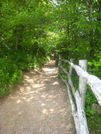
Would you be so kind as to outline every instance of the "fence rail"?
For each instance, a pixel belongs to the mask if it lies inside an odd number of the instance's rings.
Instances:
[[[59,74],[62,81],[66,84],[69,97],[71,105],[72,110],[72,114],[73,116],[76,129],[76,133],[79,134],[89,134],[89,132],[86,119],[84,108],[85,106],[86,87],[87,83],[91,88],[91,89],[95,96],[100,106],[101,104],[101,80],[97,77],[93,75],[90,75],[87,71],[87,60],[80,60],[79,62],[79,66],[74,64],[73,65],[73,60],[69,61],[61,59],[61,56],[59,56],[59,61],[58,65],[59,69]],[[72,81],[71,77],[72,73],[72,69],[74,68],[76,72],[79,77],[79,89],[77,90],[76,91]],[[70,66],[69,71],[66,71],[62,66],[62,62],[68,63]],[[63,71],[68,77],[68,81],[62,78],[61,74],[62,74]]]

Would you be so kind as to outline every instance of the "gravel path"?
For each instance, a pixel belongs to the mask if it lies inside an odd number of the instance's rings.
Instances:
[[[65,86],[62,85],[59,80],[57,74],[57,69],[54,65],[55,61],[51,61],[44,65],[45,66],[41,69],[37,69],[24,74],[23,83],[16,86],[14,92],[5,97],[1,99],[0,100],[0,134],[75,134],[75,129],[72,116],[71,114],[71,110],[69,101],[67,93],[65,90]]]

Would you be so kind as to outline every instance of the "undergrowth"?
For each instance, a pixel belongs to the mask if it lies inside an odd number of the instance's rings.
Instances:
[[[37,57],[35,54],[21,51],[19,49],[18,51],[13,49],[11,50],[9,50],[1,51],[0,56],[0,98],[12,92],[13,90],[14,85],[17,83],[23,82],[22,81],[23,72],[30,71],[30,69],[38,68],[40,67],[48,60],[47,57],[43,56],[40,56],[40,54],[37,54]]]
[[[88,125],[89,130],[91,134],[101,134],[101,114],[98,114],[95,109],[92,108],[92,104],[98,104],[97,99],[96,100],[95,96],[91,90],[89,86],[87,86],[86,100],[85,105],[85,111],[87,119]]]

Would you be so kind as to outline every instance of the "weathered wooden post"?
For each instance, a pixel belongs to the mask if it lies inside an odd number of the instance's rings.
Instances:
[[[72,66],[70,65],[69,74],[71,79],[72,71]],[[70,59],[70,62],[73,63],[73,59]]]
[[[59,54],[59,63],[58,61],[59,72],[60,78],[61,76],[61,68],[60,68],[62,65],[61,56]]]
[[[85,106],[85,102],[86,88],[86,80],[81,77],[79,77],[79,89],[82,101],[83,109]],[[85,71],[87,71],[87,60],[79,60],[79,64],[81,68]]]
[[[85,100],[86,87],[86,83],[84,79],[79,75],[79,92],[78,90],[74,91],[74,89],[72,90],[73,92],[74,97],[75,101],[75,104],[72,100],[71,102],[72,108],[72,112],[74,119],[76,129],[76,133],[79,134],[89,134],[89,132],[86,119],[84,108]],[[76,64],[75,66],[72,62],[71,65],[71,67],[72,67],[75,69],[78,75],[79,73],[79,71],[82,73],[81,71],[83,68],[83,70],[87,70],[87,63],[86,65],[87,61],[85,60],[81,60],[80,59],[79,64],[80,65],[82,69],[80,71],[79,69],[81,68],[78,66],[78,68]],[[72,69],[72,68],[71,69],[70,71],[69,69],[69,75],[71,75]],[[73,88],[72,83],[70,83],[71,87]],[[75,110],[75,106],[76,104],[76,108]],[[71,95],[70,98],[71,100]]]

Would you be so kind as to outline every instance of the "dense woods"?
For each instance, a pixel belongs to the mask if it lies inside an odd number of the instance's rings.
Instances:
[[[76,63],[79,59],[84,59],[88,60],[89,68],[89,73],[92,73],[101,78],[101,19],[101,0],[2,0],[0,3],[0,10],[1,8],[0,17],[0,97],[12,92],[14,84],[21,82],[24,71],[30,71],[30,69],[41,67],[49,58],[51,53],[55,53],[58,57],[59,53],[62,57],[62,58],[68,60],[72,57]],[[88,98],[93,96],[89,93]],[[91,103],[92,99],[89,103]]]

